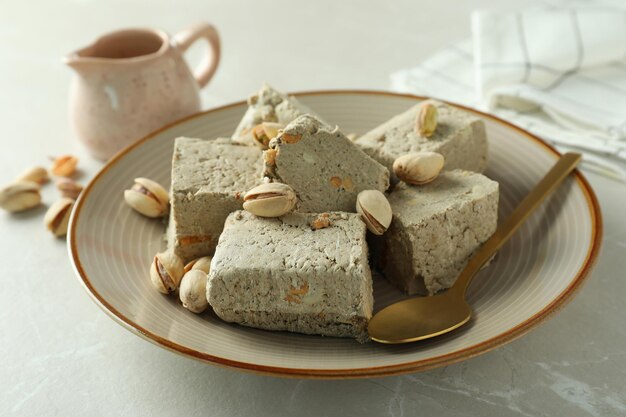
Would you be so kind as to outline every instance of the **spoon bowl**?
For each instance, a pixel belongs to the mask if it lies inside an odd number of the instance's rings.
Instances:
[[[472,310],[470,306],[465,300],[463,294],[457,291],[447,291],[430,297],[418,297],[399,302],[385,308],[376,314],[369,323],[369,330],[371,337],[374,341],[389,344],[404,343],[422,340],[444,334],[462,326],[469,321],[472,315]],[[388,326],[391,322],[394,326]]]

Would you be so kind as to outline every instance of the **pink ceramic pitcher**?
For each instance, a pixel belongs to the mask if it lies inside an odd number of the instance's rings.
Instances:
[[[200,23],[171,37],[162,31],[153,29],[126,29],[104,35],[89,46],[72,53],[65,58],[65,62],[76,71],[70,93],[70,119],[77,135],[95,157],[104,160],[108,159],[119,150],[165,124],[199,111],[201,106],[199,90],[207,84],[215,72],[220,59],[220,41],[216,29],[210,24]],[[207,57],[192,74],[182,55],[197,39],[205,39],[208,43]]]

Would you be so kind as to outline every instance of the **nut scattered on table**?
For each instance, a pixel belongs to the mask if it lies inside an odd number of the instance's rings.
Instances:
[[[69,198],[62,198],[50,206],[44,217],[44,223],[47,229],[52,232],[55,236],[60,237],[65,236],[67,233],[69,220],[74,204],[74,200]]]
[[[28,181],[36,183],[42,185],[48,181],[49,181],[49,177],[47,169],[39,166],[35,166],[30,168],[22,173],[15,181]]]
[[[185,265],[184,270],[185,274],[191,270],[199,270],[203,271],[208,274],[210,270],[210,265],[212,260],[212,256],[207,256],[198,258],[191,261]]]
[[[431,101],[426,101],[421,104],[419,113],[418,113],[416,121],[416,130],[419,135],[428,138],[432,136],[436,130],[438,121],[438,112],[437,108]]]
[[[418,185],[425,184],[434,180],[439,174],[444,165],[444,158],[441,154],[434,152],[419,152],[406,154],[396,159],[393,164],[393,170],[396,176],[401,180],[412,185]]]
[[[70,155],[63,155],[53,159],[52,166],[50,170],[53,175],[58,176],[68,177],[74,174],[76,167],[78,163],[78,158]]]
[[[392,209],[387,199],[383,193],[377,190],[364,190],[359,193],[357,197],[356,210],[362,217],[369,231],[376,235],[382,235],[388,228],[391,223],[392,217]]]
[[[56,180],[56,186],[62,197],[70,198],[76,200],[82,191],[83,190],[83,186],[77,183],[71,179],[64,177],[62,177]]]
[[[271,139],[275,138],[278,134],[280,130],[284,128],[283,124],[272,122],[264,122],[252,128],[252,137],[255,143],[263,149],[268,149],[269,143]]]
[[[207,273],[200,269],[193,269],[186,273],[185,273],[181,281],[179,291],[179,297],[183,307],[194,313],[202,313],[208,306],[208,302],[206,297]]]
[[[288,184],[276,183],[266,183],[258,186],[248,191],[244,196],[243,208],[254,215],[262,217],[278,217],[288,213],[294,209],[297,199],[295,192]]]
[[[129,190],[125,190],[124,197],[127,204],[137,211],[145,216],[153,218],[161,217],[167,214],[169,207],[169,196],[167,191],[159,184],[147,178],[135,178],[135,184]]]
[[[175,291],[178,287],[181,279],[184,273],[184,267],[181,259],[172,251],[165,251],[155,255],[150,268],[150,275],[152,283],[158,291],[164,294],[169,294]]]
[[[9,212],[21,212],[38,206],[41,202],[40,188],[38,184],[30,181],[16,181],[0,190],[0,207]]]

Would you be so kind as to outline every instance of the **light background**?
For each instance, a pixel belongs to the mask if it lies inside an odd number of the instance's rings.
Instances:
[[[347,415],[370,416],[506,416],[617,416],[626,414],[626,335],[624,301],[626,290],[626,224],[623,209],[626,204],[626,186],[594,175],[587,175],[599,196],[605,219],[605,239],[600,259],[585,288],[561,313],[525,337],[495,351],[463,363],[419,374],[360,381],[322,381],[290,380],[251,375],[205,365],[167,352],[126,332],[96,307],[74,278],[63,241],[52,238],[42,227],[43,208],[20,216],[0,215],[0,415],[119,416],[306,416]],[[219,27],[223,44],[223,59],[214,81],[202,92],[205,109],[245,98],[265,80],[286,91],[347,88],[388,89],[389,72],[415,64],[444,44],[469,36],[469,12],[475,8],[501,7],[498,1],[396,1],[392,2],[326,1],[112,1],[64,0],[29,2],[0,0],[0,179],[5,183],[31,164],[45,164],[49,155],[71,152],[81,156],[84,182],[98,170],[100,163],[89,159],[72,135],[67,120],[67,92],[72,73],[59,62],[61,57],[105,32],[129,26],[156,26],[173,33],[196,21],[207,20]],[[49,203],[56,197],[52,187],[47,187],[43,199]],[[190,50],[190,61],[196,61],[202,47]],[[529,5],[529,1],[507,2],[508,7]]]

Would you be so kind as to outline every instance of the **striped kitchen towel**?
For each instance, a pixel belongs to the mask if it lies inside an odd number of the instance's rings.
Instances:
[[[553,144],[562,151],[577,150],[584,154],[584,167],[626,182],[626,9],[601,4],[581,7],[543,7],[514,12],[479,11],[472,14],[472,39],[453,44],[431,56],[416,67],[396,72],[391,76],[392,88],[397,91],[410,92],[456,102],[490,112],[526,129]]]

